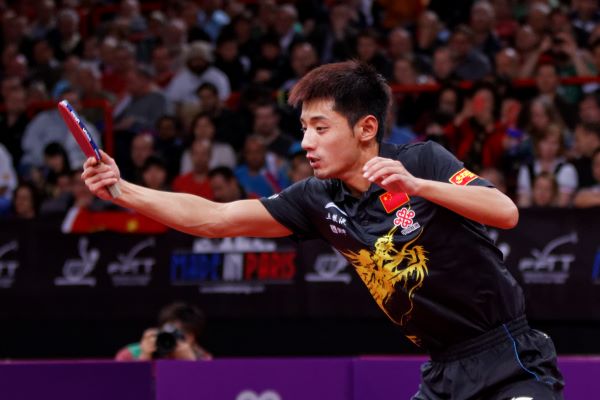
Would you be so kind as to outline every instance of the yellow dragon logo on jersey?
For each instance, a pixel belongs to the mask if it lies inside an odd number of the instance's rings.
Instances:
[[[354,267],[377,303],[390,319],[399,325],[403,325],[412,311],[414,292],[421,287],[428,273],[426,252],[422,246],[411,246],[420,235],[405,244],[399,251],[395,249],[393,239],[397,226],[395,226],[385,235],[379,238],[375,243],[373,252],[362,248],[358,253],[351,251],[343,252]],[[385,307],[388,302],[395,293],[397,284],[401,284],[403,289],[407,296],[409,304],[408,308],[400,317],[391,315]]]

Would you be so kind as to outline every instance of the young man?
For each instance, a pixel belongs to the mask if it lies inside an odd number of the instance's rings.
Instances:
[[[153,191],[120,180],[119,171],[113,160],[103,153],[104,164],[97,164],[92,158],[86,162],[83,176],[90,190],[102,198],[110,199],[106,186],[120,181],[122,195],[114,201],[120,205],[138,210],[178,230],[205,237],[246,236],[279,237],[293,234],[299,238],[321,237],[328,241],[350,261],[380,307],[392,321],[400,325],[411,340],[429,352],[432,360],[422,367],[422,383],[414,399],[509,399],[514,398],[561,399],[562,378],[556,366],[555,349],[549,336],[528,328],[521,289],[503,265],[502,255],[489,238],[483,225],[512,229],[517,224],[518,212],[513,202],[487,182],[465,169],[460,162],[440,146],[432,142],[398,146],[381,143],[390,94],[386,81],[371,68],[353,61],[319,66],[300,80],[290,93],[290,104],[302,106],[301,121],[304,133],[302,144],[316,176],[299,182],[269,198],[223,203],[214,203],[191,195]]]

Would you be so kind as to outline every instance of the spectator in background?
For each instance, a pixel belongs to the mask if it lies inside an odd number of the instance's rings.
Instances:
[[[444,46],[436,49],[433,54],[432,65],[432,71],[433,77],[439,84],[449,84],[460,79],[456,74],[456,61],[450,48]]]
[[[275,21],[274,19],[273,30],[279,39],[279,45],[282,53],[287,56],[293,44],[304,39],[304,38],[301,32],[301,27],[298,22],[298,14],[294,5],[290,4],[283,4],[278,6]]]
[[[277,155],[283,159],[287,158],[292,145],[294,144],[294,139],[290,136],[282,132],[279,125],[280,121],[280,116],[276,104],[272,102],[265,102],[257,105],[253,111],[253,129],[252,133],[261,137],[267,147],[267,150]]]
[[[53,189],[51,193],[47,193],[42,202],[40,208],[40,215],[55,214],[62,214],[67,212],[74,202],[73,187],[75,178],[81,180],[80,175],[82,171],[78,170],[74,171],[66,171],[59,173],[56,177],[55,183],[52,188]]]
[[[236,150],[240,150],[243,145],[245,137],[244,133],[245,131],[242,127],[243,123],[239,121],[244,118],[238,113],[233,112],[225,106],[224,102],[219,99],[217,88],[212,84],[207,82],[200,85],[196,91],[200,104],[200,112],[208,114],[214,123],[216,129],[214,138],[215,142],[228,143]]]
[[[38,39],[33,45],[33,51],[32,58],[33,62],[30,71],[30,79],[44,82],[47,89],[52,89],[60,79],[62,74],[60,64],[56,59],[52,48],[46,39]]]
[[[574,138],[574,149],[577,157],[572,161],[578,173],[579,179],[579,188],[586,188],[595,184],[595,180],[592,174],[592,156],[596,150],[600,148],[600,124],[596,123],[581,123],[576,127]]]
[[[495,62],[495,73],[496,77],[510,81],[514,80],[519,78],[519,56],[517,52],[511,47],[506,48],[502,49],[496,53],[494,58]]]
[[[198,17],[198,23],[208,35],[211,39],[212,43],[216,41],[223,27],[230,23],[230,17],[222,9],[223,4],[222,0],[209,0],[201,2],[201,8]]]
[[[458,159],[462,160],[467,168],[477,173],[486,167],[499,167],[504,153],[505,128],[497,118],[499,107],[496,94],[492,85],[484,84],[475,89],[471,98],[465,105],[465,109],[462,113],[464,120],[456,119],[455,121],[458,125],[448,129],[449,140]]]
[[[308,42],[298,42],[293,44],[290,51],[290,65],[293,75],[291,78],[284,82],[280,89],[284,91],[290,91],[293,86],[307,73],[320,64],[318,58],[315,48]]]
[[[9,211],[11,207],[13,193],[17,185],[17,176],[13,166],[13,161],[11,156],[7,149],[0,143],[0,216],[6,215]]]
[[[184,150],[184,142],[179,119],[173,116],[167,115],[163,115],[158,120],[156,124],[156,129],[155,148],[156,152],[166,163],[168,174],[168,181],[171,181],[175,176],[179,174],[182,154]]]
[[[171,18],[165,24],[159,42],[167,48],[174,62],[176,71],[183,67],[186,61],[185,58],[185,53],[187,46],[187,38],[188,32],[184,20],[177,18]]]
[[[5,111],[0,114],[0,144],[3,144],[11,155],[14,168],[18,170],[23,152],[21,145],[23,134],[29,122],[26,112],[26,97],[25,90],[19,85],[9,90],[4,96]]]
[[[417,20],[416,25],[415,39],[416,43],[415,49],[415,53],[423,57],[432,57],[436,49],[441,46],[446,44],[447,40],[447,32],[442,28],[442,24],[438,16],[434,11],[426,10],[420,14]]]
[[[20,182],[14,191],[13,196],[13,204],[11,216],[18,219],[30,220],[36,217],[38,213],[40,197],[35,187],[30,183]]]
[[[61,74],[60,78],[53,87],[48,88],[52,97],[55,98],[59,97],[62,92],[68,89],[76,90],[77,78],[78,71],[80,64],[80,58],[74,55],[69,55],[62,63]]]
[[[600,207],[600,147],[598,147],[591,156],[591,166],[592,172],[595,182],[593,185],[579,190],[574,199],[574,206],[579,208]]]
[[[578,110],[579,121],[583,123],[600,123],[600,92],[596,91],[596,92],[586,94],[583,98],[579,103],[578,107],[579,111]]]
[[[221,71],[213,65],[214,59],[212,52],[212,46],[206,42],[198,41],[190,44],[185,57],[186,62],[184,67],[175,75],[164,91],[168,99],[178,106],[183,106],[186,104],[197,104],[196,89],[203,83],[208,82],[213,84],[218,89],[219,97],[223,101],[229,97],[230,93],[230,85],[227,76]]]
[[[2,19],[2,35],[0,38],[0,47],[3,51],[12,46],[15,54],[21,53],[24,54],[29,54],[31,45],[29,38],[27,35],[27,20],[25,16],[19,15],[9,8],[8,10],[3,10]]]
[[[168,174],[166,164],[160,156],[153,154],[146,159],[142,168],[142,185],[151,189],[164,191],[169,189],[168,181],[167,180]]]
[[[286,57],[282,54],[278,37],[272,34],[268,34],[261,37],[259,45],[259,51],[252,60],[252,68],[250,72],[250,78],[252,82],[266,86],[273,90],[277,89],[287,78],[288,71],[286,71]]]
[[[30,23],[29,36],[33,41],[44,38],[56,27],[56,8],[54,0],[41,0],[36,2],[35,3],[35,19]]]
[[[287,171],[281,165],[280,160],[272,153],[267,153],[267,146],[263,137],[259,135],[250,135],[246,140],[243,152],[243,163],[236,168],[235,173],[238,180],[250,198],[254,198],[267,197],[279,192],[289,184],[287,176]]]
[[[175,178],[172,186],[174,191],[189,193],[209,199],[212,199],[213,195],[208,177],[209,168],[209,164],[212,148],[212,144],[209,140],[201,139],[197,139],[193,141],[190,150],[190,154],[192,169],[190,172],[182,174]]]
[[[358,33],[353,23],[356,17],[355,14],[349,5],[343,2],[336,2],[331,7],[328,14],[328,19],[325,23],[319,24],[309,36],[309,40],[317,50],[321,63],[327,63],[345,60],[350,58],[354,52],[356,37]]]
[[[71,168],[66,151],[59,143],[51,142],[44,149],[44,165],[42,169],[45,184],[43,190],[44,197],[55,197],[57,192],[57,185],[64,183],[59,181],[59,177],[70,174]]]
[[[581,46],[585,46],[591,33],[600,21],[600,11],[598,7],[598,2],[595,0],[573,0],[571,8],[572,10],[570,17],[571,23],[575,30],[578,44]]]
[[[176,302],[162,308],[158,316],[158,328],[149,328],[145,330],[140,342],[128,345],[120,350],[114,358],[118,361],[146,361],[158,358],[166,358],[180,360],[192,360],[196,361],[213,359],[211,355],[199,344],[206,325],[205,314],[196,306],[184,303]],[[161,350],[167,350],[157,347],[158,336],[160,332],[170,332],[177,340],[175,347],[166,354],[162,354]]]
[[[127,73],[127,91],[125,96],[116,105],[113,113],[115,120],[114,131],[124,131],[132,133],[136,133],[154,129],[154,128],[159,117],[167,113],[167,101],[164,95],[156,87],[153,82],[154,75],[150,69],[141,65],[139,65]]]
[[[142,177],[143,167],[146,161],[154,152],[154,138],[150,133],[144,132],[134,136],[131,142],[128,156],[123,164],[125,168],[122,168],[122,175],[126,180],[140,184],[142,181]]]
[[[533,203],[533,182],[535,182],[535,178],[543,172],[547,173],[554,177],[558,186],[558,193],[555,205],[562,207],[566,207],[570,205],[574,194],[578,186],[578,177],[577,172],[573,165],[567,162],[564,156],[565,152],[565,144],[564,133],[561,127],[557,125],[550,125],[542,137],[534,139],[535,158],[532,163],[522,165],[519,171],[517,184],[518,206],[523,207],[530,207]]]
[[[27,125],[22,140],[22,146],[24,153],[20,163],[24,167],[41,167],[43,164],[43,149],[50,143],[57,142],[66,150],[70,165],[82,165],[85,160],[85,156],[72,136],[59,113],[58,109],[54,108],[49,110],[41,112]],[[68,89],[61,94],[60,100],[66,99],[77,112],[81,112],[81,106],[78,93],[72,89]],[[87,127],[89,132],[99,146],[101,146],[101,142],[100,137],[94,126],[82,117],[83,120]]]
[[[456,27],[451,36],[449,42],[449,46],[456,61],[456,67],[455,71],[457,76],[463,80],[479,80],[487,76],[491,71],[490,62],[483,53],[474,47],[474,35],[472,30],[468,27],[464,25]]]
[[[212,144],[209,164],[209,168],[215,168],[220,166],[224,166],[234,169],[237,162],[236,156],[232,147],[227,143],[220,142],[215,140],[216,126],[213,120],[208,113],[199,113],[194,119],[192,123],[192,141],[201,140],[209,141]],[[185,150],[181,158],[181,165],[180,170],[182,174],[189,172],[193,170],[193,166],[191,153],[191,149]]]
[[[559,93],[559,88],[560,82],[557,68],[554,64],[543,63],[536,68],[535,79],[538,92],[538,96],[543,97],[552,103],[569,129],[572,131],[575,126],[577,114],[576,110],[573,105],[564,99]]]
[[[533,30],[538,37],[541,37],[548,32],[550,23],[551,7],[544,2],[536,1],[534,2],[530,2],[527,6],[526,22]]]
[[[398,125],[399,128],[411,131],[413,127],[420,129],[416,125],[417,121],[430,109],[433,101],[431,94],[417,91],[406,91],[393,94],[393,99],[396,105],[395,114],[395,118],[388,118],[389,122]],[[412,60],[404,57],[399,57],[393,63],[393,76],[390,83],[411,87],[415,87],[419,85],[429,83],[428,77],[420,74]],[[410,136],[414,137],[414,133],[411,132]],[[398,144],[401,142],[393,141]]]
[[[396,27],[389,32],[387,36],[387,44],[386,53],[388,58],[393,62],[400,58],[411,60],[417,70],[423,73],[430,74],[431,72],[431,56],[425,56],[414,53],[413,38],[411,32],[403,27]]]
[[[136,0],[121,0],[118,13],[116,19],[120,20],[122,24],[126,26],[128,30],[128,34],[138,34],[143,32],[147,30],[147,25],[145,17],[141,14],[140,9],[140,3]]]
[[[494,30],[495,24],[495,11],[493,6],[488,0],[478,0],[471,7],[469,27],[473,30],[474,46],[490,60],[493,60],[496,54],[501,48],[500,42]]]
[[[531,202],[529,205],[520,207],[535,207],[537,208],[554,207],[558,206],[559,192],[559,187],[555,177],[551,173],[543,171],[534,178],[531,196]]]
[[[216,45],[216,52],[215,67],[222,71],[228,78],[232,91],[239,91],[247,79],[247,72],[250,66],[248,59],[242,60],[239,53],[238,44],[235,36],[229,35],[221,35],[218,39]]]
[[[514,37],[519,25],[518,21],[514,16],[512,7],[513,5],[511,0],[495,0],[493,3],[495,14],[495,27],[494,29],[500,40],[503,47],[510,43],[514,43]]]
[[[211,169],[208,174],[210,185],[213,195],[213,200],[219,202],[230,202],[247,198],[246,197],[246,193],[238,181],[233,171],[227,167],[216,167],[218,168]]]
[[[375,30],[371,29],[366,29],[359,33],[356,40],[356,53],[357,59],[372,66],[382,75],[388,79],[392,76],[392,68],[389,58],[388,60],[384,53],[380,48],[379,43],[379,36]]]
[[[70,55],[74,55],[81,56],[83,53],[83,42],[79,32],[79,16],[75,10],[68,8],[64,8],[57,13],[57,27],[48,33],[48,38],[49,42],[53,48],[56,58],[61,61],[65,60]]]
[[[163,45],[158,45],[152,49],[152,58],[151,62],[155,78],[154,81],[160,88],[165,88],[170,82],[174,75],[174,61],[170,54],[169,49]]]
[[[103,67],[102,84],[103,89],[114,94],[118,100],[126,93],[127,87],[127,78],[129,73],[134,70],[137,64],[135,58],[135,48],[128,42],[113,43],[114,38],[109,37],[104,39],[103,46],[105,53],[103,59],[104,63]]]
[[[82,102],[91,101],[97,102],[104,99],[110,106],[114,104],[115,98],[112,94],[102,89],[101,80],[101,73],[96,65],[88,63],[80,63],[77,69],[75,81],[75,87],[79,90]],[[104,108],[98,106],[92,107],[87,106],[82,112],[82,115],[99,129],[103,128],[106,116]]]

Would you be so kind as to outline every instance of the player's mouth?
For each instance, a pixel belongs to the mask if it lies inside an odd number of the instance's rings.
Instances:
[[[311,155],[308,155],[306,156],[309,162],[310,166],[314,169],[318,168],[320,164],[320,159],[315,157]]]

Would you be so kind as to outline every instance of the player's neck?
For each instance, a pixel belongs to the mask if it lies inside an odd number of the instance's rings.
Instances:
[[[363,167],[366,163],[368,161],[379,154],[379,143],[375,142],[372,142],[364,148],[357,160],[352,165],[344,175],[340,178],[344,183],[353,196],[359,197],[370,188],[371,182],[363,176]]]

